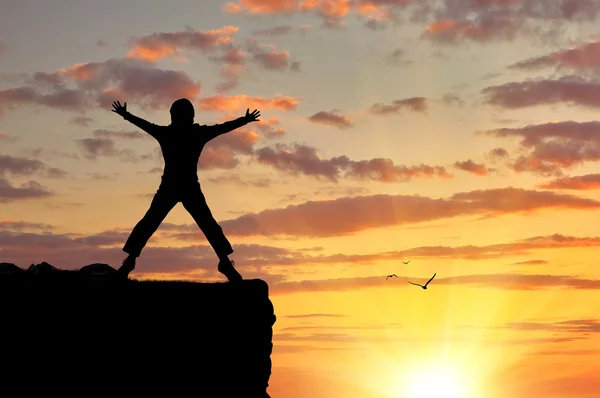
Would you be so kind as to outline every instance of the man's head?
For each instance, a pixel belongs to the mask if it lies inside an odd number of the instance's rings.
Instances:
[[[172,105],[170,111],[172,124],[179,124],[177,125],[186,124],[193,124],[195,115],[193,104],[186,98],[182,98],[175,101]]]

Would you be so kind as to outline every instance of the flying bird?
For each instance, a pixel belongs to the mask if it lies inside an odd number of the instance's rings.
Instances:
[[[408,263],[412,260],[409,260],[405,262],[404,261],[401,263],[408,265]]]
[[[436,274],[435,272],[434,274],[430,280],[424,285],[420,285],[420,284],[413,283],[409,281],[408,282],[413,285],[422,287],[425,291],[427,289],[427,285],[435,278]]]
[[[397,275],[395,274],[390,274],[392,275],[388,275],[386,278],[386,280],[391,277],[396,277],[397,279]]]

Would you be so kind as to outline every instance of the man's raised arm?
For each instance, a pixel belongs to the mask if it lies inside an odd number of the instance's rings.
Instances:
[[[160,126],[149,122],[128,112],[126,108],[126,101],[122,107],[119,101],[115,101],[113,104],[113,109],[112,111],[118,114],[128,121],[146,132],[155,138],[158,138],[158,134]]]
[[[246,115],[230,121],[210,126],[207,126],[208,132],[208,141],[218,136],[229,132],[245,125],[251,122],[258,121],[258,117],[260,116],[260,111],[254,110],[251,114],[247,108]]]

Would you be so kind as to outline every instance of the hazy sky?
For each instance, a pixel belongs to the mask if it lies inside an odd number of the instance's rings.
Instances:
[[[97,262],[118,267],[126,254],[120,251],[128,235],[147,210],[159,184],[164,162],[157,141],[109,110],[114,99],[127,103],[129,112],[158,124],[169,124],[169,106],[183,96],[194,102],[197,123],[210,125],[241,117],[247,108],[261,110],[261,120],[215,139],[204,148],[197,170],[208,203],[234,248],[233,260],[244,277],[267,280],[277,316],[270,393],[272,397],[356,398],[524,398],[595,397],[600,385],[598,293],[600,278],[595,255],[600,245],[600,175],[594,167],[600,158],[600,30],[600,2],[593,0],[320,0],[161,1],[22,0],[0,2],[0,260],[24,267],[44,261],[66,270]],[[189,214],[177,204],[143,251],[132,278],[224,280],[216,271],[217,258]],[[410,391],[417,384],[443,388],[444,393]],[[427,292],[406,282],[427,281],[437,273]]]

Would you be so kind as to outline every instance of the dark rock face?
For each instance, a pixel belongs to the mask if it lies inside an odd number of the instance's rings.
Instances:
[[[0,392],[21,391],[23,395],[94,395],[120,396],[126,394],[137,396],[144,395],[218,397],[255,397],[268,398],[267,388],[271,372],[272,327],[276,319],[273,306],[268,296],[268,286],[263,280],[246,280],[236,284],[121,280],[114,278],[117,270],[105,264],[90,264],[76,271],[64,271],[46,263],[31,266],[27,271],[9,263],[0,263],[0,301],[2,308],[0,334],[1,353],[0,370],[4,380]]]

